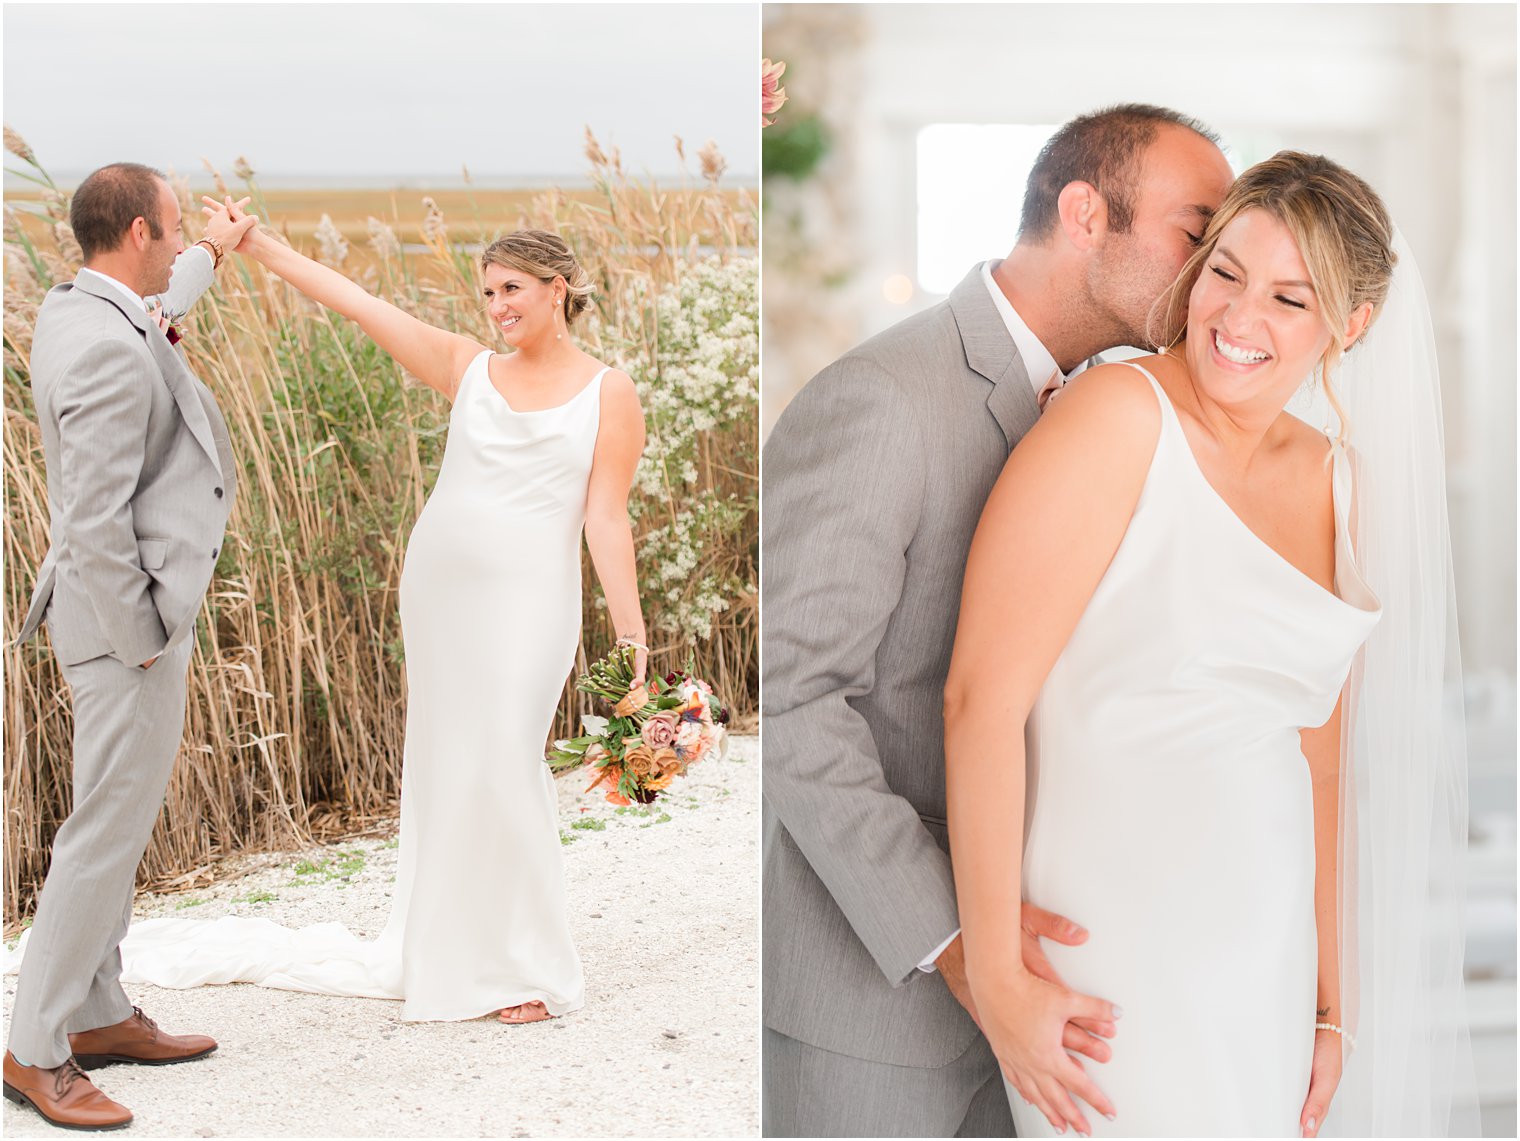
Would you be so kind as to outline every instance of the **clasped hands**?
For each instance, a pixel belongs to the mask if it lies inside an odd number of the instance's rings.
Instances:
[[[232,252],[240,246],[251,232],[256,232],[259,220],[257,216],[243,212],[252,200],[248,197],[235,201],[227,194],[222,201],[203,194],[203,214],[207,216],[205,233],[207,238],[215,239],[222,247],[225,252]]]
[[[978,977],[974,996],[968,980],[961,936],[957,936],[936,960],[936,967],[954,996],[961,1002],[989,1040],[1006,1078],[1026,1101],[1042,1112],[1059,1133],[1069,1126],[1082,1136],[1091,1135],[1091,1126],[1072,1098],[1073,1093],[1112,1121],[1115,1107],[1067,1050],[1103,1064],[1113,1056],[1106,1039],[1114,1037],[1120,1010],[1109,1002],[1070,991],[1054,970],[1039,943],[1042,936],[1072,947],[1087,940],[1085,928],[1026,902],[1021,910],[1022,962],[1009,970],[994,972],[991,977]]]

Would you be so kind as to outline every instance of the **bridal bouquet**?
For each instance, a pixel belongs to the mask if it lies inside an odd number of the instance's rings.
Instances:
[[[680,775],[714,749],[724,750],[728,714],[708,683],[692,675],[691,670],[670,673],[634,687],[634,649],[619,646],[576,680],[576,689],[598,697],[612,706],[612,717],[583,716],[584,736],[557,741],[545,760],[555,772],[586,765],[597,773],[587,790],[604,786],[607,800],[615,804],[651,803]]]

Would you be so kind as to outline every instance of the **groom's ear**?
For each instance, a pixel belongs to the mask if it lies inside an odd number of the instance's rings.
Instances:
[[[1092,184],[1082,181],[1073,181],[1065,184],[1058,197],[1058,214],[1063,232],[1070,243],[1081,252],[1088,252],[1099,242],[1107,227],[1107,207],[1103,197]]]
[[[123,237],[122,243],[118,247],[130,245],[132,249],[139,251],[145,249],[151,237],[151,228],[147,219],[142,216],[135,217]]]

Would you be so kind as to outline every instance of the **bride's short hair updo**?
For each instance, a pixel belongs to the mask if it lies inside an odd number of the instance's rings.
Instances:
[[[1396,259],[1392,248],[1393,228],[1387,210],[1376,192],[1360,177],[1326,157],[1291,151],[1283,151],[1247,170],[1236,180],[1177,279],[1151,312],[1149,335],[1156,347],[1172,347],[1185,334],[1190,293],[1225,228],[1244,211],[1261,209],[1284,225],[1292,235],[1307,268],[1325,324],[1331,333],[1331,343],[1319,365],[1328,397],[1339,416],[1342,410],[1328,381],[1342,354],[1341,340],[1351,314],[1365,302],[1374,306],[1369,330],[1387,296]]]
[[[567,288],[564,309],[566,324],[572,323],[581,312],[589,308],[594,289],[589,276],[561,237],[543,230],[519,230],[498,238],[486,247],[481,256],[482,269],[493,264],[528,274],[549,285],[558,277],[565,281]]]

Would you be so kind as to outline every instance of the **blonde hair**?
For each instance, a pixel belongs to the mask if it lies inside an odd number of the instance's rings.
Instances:
[[[486,247],[481,256],[482,269],[492,264],[529,274],[550,285],[557,277],[565,281],[567,289],[564,305],[564,314],[567,325],[573,322],[577,315],[588,308],[594,291],[590,278],[562,238],[555,234],[540,230],[519,230],[497,239]]]
[[[1344,411],[1329,380],[1343,353],[1341,342],[1351,315],[1366,302],[1372,304],[1372,315],[1358,340],[1370,329],[1387,295],[1396,259],[1392,249],[1393,229],[1384,203],[1364,180],[1326,157],[1291,151],[1283,151],[1247,170],[1235,181],[1182,272],[1153,308],[1146,333],[1161,351],[1174,346],[1185,335],[1190,293],[1225,228],[1244,211],[1260,208],[1284,225],[1292,235],[1307,268],[1331,342],[1318,364],[1319,379],[1340,422],[1342,440],[1346,429]]]

